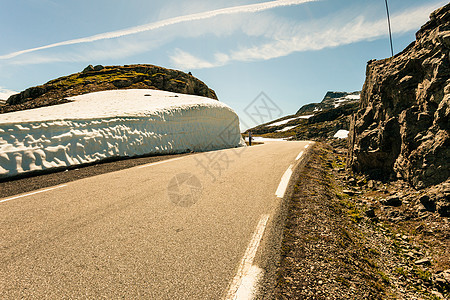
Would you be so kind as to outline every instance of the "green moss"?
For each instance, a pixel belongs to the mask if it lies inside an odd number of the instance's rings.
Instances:
[[[390,279],[388,275],[387,275],[383,272],[381,271],[379,271],[377,272],[381,279],[384,283],[388,284],[390,283]]]
[[[416,274],[418,278],[426,282],[430,282],[432,278],[432,274],[428,270],[424,270],[420,268],[414,267],[413,266],[413,270],[415,274]]]
[[[376,249],[371,248],[367,251],[369,251],[369,253],[376,256],[380,256],[382,254]]]
[[[171,79],[169,80],[180,84],[181,84],[185,85],[186,83],[186,82],[179,80],[175,79]]]
[[[356,223],[362,220],[363,218],[363,217],[360,212],[359,210],[350,210],[349,215],[353,222]]]
[[[350,287],[350,282],[346,279],[342,277],[338,276],[336,279],[336,281],[340,282],[341,283],[347,287]]]
[[[370,267],[375,268],[377,267],[377,265],[374,261],[367,257],[363,257],[362,260],[367,263]]]
[[[336,191],[336,195],[339,200],[341,200],[348,199],[349,197],[348,195],[343,193],[337,192]]]
[[[399,267],[394,270],[395,273],[406,277],[408,274],[404,268],[403,267]]]
[[[152,77],[161,76],[165,76],[167,75],[159,72],[157,73],[155,73],[151,75]]]

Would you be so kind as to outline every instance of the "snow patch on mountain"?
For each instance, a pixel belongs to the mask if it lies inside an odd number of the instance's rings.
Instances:
[[[266,126],[270,126],[270,127],[274,126],[278,126],[286,124],[291,121],[298,119],[307,119],[313,116],[314,115],[305,115],[307,116],[302,116],[291,118],[284,120],[272,123]]]
[[[339,130],[335,133],[333,137],[336,138],[343,139],[348,137],[349,131],[347,130],[341,130],[343,129]]]

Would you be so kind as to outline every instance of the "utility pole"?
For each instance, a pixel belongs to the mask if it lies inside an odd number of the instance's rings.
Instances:
[[[387,15],[388,24],[389,32],[390,41],[391,53],[391,57],[395,56],[394,55],[393,45],[392,38],[391,26],[389,10],[388,6],[388,2],[389,1],[385,0]]]

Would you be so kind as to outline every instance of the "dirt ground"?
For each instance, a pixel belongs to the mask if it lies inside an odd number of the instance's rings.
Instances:
[[[334,148],[326,144],[316,143],[312,156],[305,168],[304,176],[299,179],[295,186],[292,199],[290,199],[282,246],[282,257],[278,270],[277,284],[275,290],[275,299],[450,299],[450,264],[449,260],[450,246],[450,235],[448,218],[432,213],[413,215],[405,202],[402,206],[388,206],[383,198],[403,192],[407,195],[415,195],[413,191],[409,191],[406,184],[397,182],[389,183],[373,182],[363,176],[354,174],[345,168],[346,152],[341,144]]]

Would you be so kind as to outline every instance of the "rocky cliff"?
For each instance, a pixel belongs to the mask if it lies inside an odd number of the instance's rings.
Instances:
[[[416,34],[416,40],[403,51],[392,58],[378,61],[369,61],[366,73],[366,80],[362,90],[360,108],[352,118],[349,145],[350,163],[354,170],[368,173],[380,177],[397,177],[405,179],[416,188],[422,188],[446,181],[450,174],[450,144],[449,139],[450,89],[450,3],[432,13],[429,20]]]
[[[68,102],[65,98],[92,92],[117,89],[154,89],[202,96],[217,99],[215,92],[208,88],[206,84],[191,75],[180,71],[168,69],[156,66],[155,65],[141,65],[109,66],[89,66],[81,72],[66,76],[50,81],[45,84],[38,86],[29,88],[19,94],[13,95],[7,100],[7,105],[0,107],[0,113],[52,105]]]

